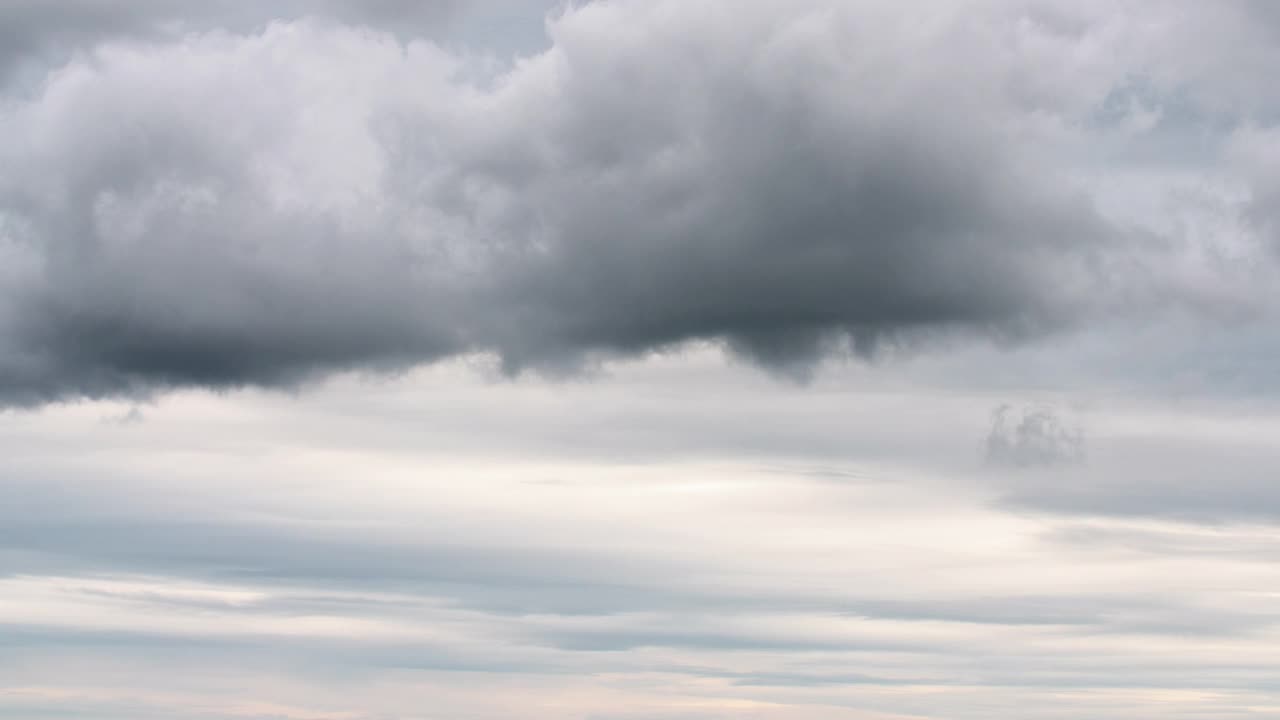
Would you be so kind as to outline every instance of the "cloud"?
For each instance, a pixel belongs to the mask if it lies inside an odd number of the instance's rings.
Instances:
[[[985,442],[986,460],[990,465],[1020,467],[1044,467],[1081,464],[1085,458],[1084,430],[1067,422],[1056,407],[1044,404],[1025,407],[1018,413],[1009,404],[1002,404],[992,412],[991,426]]]
[[[141,393],[177,386],[289,385],[340,369],[398,369],[462,354],[491,353],[507,368],[573,369],[593,360],[712,340],[773,371],[802,375],[825,353],[867,354],[932,338],[963,337],[1006,343],[1177,302],[1222,279],[1212,274],[1195,285],[1165,270],[1175,249],[1145,231],[1114,222],[1097,209],[1072,160],[1079,124],[1131,68],[1077,57],[1087,44],[1120,45],[1093,9],[1058,9],[1026,24],[1016,9],[997,2],[962,13],[942,3],[901,10],[870,3],[646,3],[621,0],[571,9],[550,25],[552,47],[496,77],[429,43],[320,21],[288,21],[241,34],[217,32],[149,42],[112,40],[52,71],[38,92],[12,99],[0,119],[0,256],[0,402],[11,404]]]
[[[41,64],[65,61],[68,55],[105,41],[178,39],[185,33],[218,30],[244,31],[258,29],[273,21],[313,16],[392,29],[411,29],[423,33],[446,23],[459,10],[456,0],[278,0],[269,4],[245,0],[207,0],[199,3],[186,0],[132,0],[128,2],[103,2],[99,0],[8,0],[0,6],[0,79],[13,70],[35,70]]]
[[[176,393],[144,408],[149,420],[124,434],[97,421],[126,403],[71,405],[0,415],[0,596],[0,676],[12,687],[115,688],[138,700],[162,689],[184,695],[161,703],[169,718],[212,717],[233,684],[238,698],[397,718],[427,706],[498,720],[548,701],[547,717],[565,717],[564,697],[584,698],[566,714],[585,718],[612,707],[651,708],[653,718],[713,697],[769,703],[780,720],[810,716],[816,704],[877,708],[893,717],[1021,717],[1048,688],[1069,697],[1056,714],[1131,718],[1161,693],[1198,693],[1190,713],[1227,718],[1275,689],[1273,581],[1277,542],[1262,510],[1279,495],[1259,482],[1249,495],[1230,477],[1245,467],[1275,468],[1274,415],[1206,416],[1143,406],[1090,411],[1090,465],[1048,473],[971,473],[973,432],[992,396],[887,391],[878,373],[865,385],[825,376],[800,392],[735,368],[665,358],[622,368],[612,382],[565,388],[528,380],[495,386],[458,368],[436,367],[388,383],[333,382],[299,399],[264,393]],[[103,714],[114,706],[97,696],[76,704],[0,693],[0,715]],[[706,451],[694,461],[649,436],[660,428]],[[1250,525],[1172,522],[1177,505],[1211,510],[1195,520],[1249,519]],[[1015,508],[991,504],[1008,480],[1025,492]]]
[[[120,427],[127,427],[137,425],[145,422],[145,415],[139,407],[133,406],[128,410],[118,414],[106,416],[102,418],[102,423],[113,425]]]

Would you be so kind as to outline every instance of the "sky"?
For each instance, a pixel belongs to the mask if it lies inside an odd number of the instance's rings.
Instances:
[[[1268,0],[279,0],[0,0],[0,720],[1083,720],[1280,718],[1280,232],[1280,6]]]

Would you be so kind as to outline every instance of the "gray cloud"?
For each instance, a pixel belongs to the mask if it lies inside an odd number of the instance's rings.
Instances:
[[[1161,304],[1193,291],[1160,274],[1166,249],[1152,237],[1106,220],[1071,181],[1066,146],[1036,122],[1085,113],[1124,68],[1096,68],[1082,79],[1054,62],[1074,46],[1052,25],[1025,27],[1004,43],[1046,42],[1049,57],[993,56],[987,34],[1006,32],[1006,11],[995,5],[962,22],[943,6],[927,38],[898,32],[918,11],[763,2],[746,11],[718,2],[697,5],[613,2],[579,8],[552,24],[553,47],[490,83],[471,85],[464,61],[423,43],[312,22],[277,25],[249,35],[194,35],[170,43],[110,46],[60,69],[37,94],[14,102],[0,118],[0,252],[7,260],[0,297],[0,402],[11,404],[143,392],[173,386],[287,385],[340,368],[395,369],[463,353],[493,353],[508,368],[573,368],[596,357],[654,351],[697,339],[721,340],[741,356],[779,371],[802,374],[823,352],[861,353],[933,337],[976,336],[1004,343],[1072,326],[1099,312]]]
[[[267,4],[250,0],[131,0],[125,3],[108,0],[8,0],[0,5],[0,78],[6,72],[39,70],[42,65],[66,61],[68,55],[91,48],[104,41],[141,40],[155,41],[182,37],[184,33],[217,30],[245,31],[260,28],[271,22],[313,16],[427,34],[445,24],[459,10],[457,0],[276,0]]]
[[[1019,412],[1007,404],[1001,404],[992,413],[991,426],[985,442],[985,456],[988,464],[999,466],[1024,467],[1043,467],[1080,464],[1085,460],[1085,442],[1082,428],[1064,418],[1062,413],[1052,405],[1042,404],[1024,407]]]
[[[469,718],[1030,718],[1255,717],[1277,706],[1276,468],[1274,247],[1280,220],[1273,5],[1251,0],[1118,5],[1102,0],[865,1],[599,0],[550,21],[545,51],[510,61],[542,40],[541,3],[476,3],[0,2],[0,407],[123,394],[128,401],[0,413],[0,717],[393,719],[430,711]],[[343,376],[298,398],[256,392],[147,395],[172,388],[292,387],[339,370],[391,372],[441,360],[438,366],[376,384]],[[473,367],[561,374],[610,361],[611,382],[551,386],[532,376],[492,385]],[[1005,407],[987,427],[985,411],[1001,398],[1051,396],[1088,406],[1089,463],[1071,415],[1057,406]],[[870,357],[798,388],[723,362],[721,349],[773,372],[805,377],[822,358]],[[1009,472],[976,467],[975,441],[988,431],[987,459]],[[473,48],[512,12],[525,23]]]
[[[1273,479],[1279,458],[1271,438],[1275,432],[1270,414],[1270,399],[1201,405],[1197,421],[1171,422],[1157,414],[1146,413],[1126,419],[1090,414],[1088,463],[1057,463],[1052,472],[991,473],[1008,506],[1057,514],[1170,521],[1224,527],[1273,522],[1280,514],[1280,488]],[[1057,437],[1065,432],[1066,450],[1075,448],[1074,422],[1052,416],[1048,420],[1036,418],[1026,460],[1035,461],[1058,452]],[[1004,453],[1012,460],[1022,459],[1014,450],[1017,423],[1006,423]],[[1164,409],[1172,417],[1171,406],[1185,412],[1196,405],[1185,399]]]

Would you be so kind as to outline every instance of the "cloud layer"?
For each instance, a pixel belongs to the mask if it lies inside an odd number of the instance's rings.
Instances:
[[[1280,490],[1266,481],[1280,461],[1275,407],[1249,418],[1192,407],[1112,403],[1089,414],[1090,463],[1049,472],[987,471],[975,446],[984,433],[992,394],[886,391],[878,374],[864,382],[827,373],[802,390],[707,360],[705,376],[682,357],[622,365],[608,383],[549,386],[532,378],[487,384],[461,364],[442,364],[381,384],[341,378],[299,398],[270,393],[171,393],[130,426],[100,422],[128,405],[88,402],[0,416],[0,634],[0,717],[385,720],[429,712],[478,720],[596,718],[807,720],[1132,718],[1159,704],[1164,718],[1266,718],[1279,705],[1275,561],[1280,557]]]
[[[1116,104],[1117,93],[1162,50],[1126,51],[1146,25],[1088,4],[990,2],[961,11],[942,2],[896,7],[862,2],[619,2],[571,7],[549,21],[550,48],[505,68],[376,29],[407,9],[331,2],[271,25],[232,23],[247,7],[228,2],[199,13],[167,3],[90,11],[64,3],[13,6],[35,42],[75,32],[82,52],[52,64],[40,84],[11,92],[0,121],[0,403],[23,404],[184,386],[285,385],[339,369],[395,369],[460,354],[492,353],[508,368],[571,369],[593,358],[651,351],[709,338],[770,369],[802,373],[824,352],[871,354],[884,345],[957,335],[1009,342],[1165,307],[1234,308],[1237,266],[1186,265],[1205,238],[1175,238],[1109,213],[1083,147],[1100,146],[1142,116],[1142,106]],[[177,18],[197,31],[176,36],[132,29],[170,26]]]
[[[1280,586],[1278,366],[1280,168],[1280,13],[1266,0],[762,0],[188,1],[0,0],[0,720],[59,717],[105,720],[384,720],[433,716],[479,720],[989,720],[1178,718],[1235,720],[1280,717]],[[608,366],[602,382],[562,384],[549,376],[591,370]]]

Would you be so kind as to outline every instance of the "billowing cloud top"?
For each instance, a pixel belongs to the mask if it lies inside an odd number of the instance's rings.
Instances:
[[[823,0],[620,0],[546,9],[546,49],[480,48],[447,40],[463,10],[446,3],[58,2],[8,2],[0,9],[5,87],[0,113],[0,405],[125,394],[183,385],[288,384],[336,369],[392,369],[463,354],[490,353],[508,369],[573,367],[588,359],[713,340],[768,368],[801,371],[822,354],[956,335],[1007,342],[1175,311],[1209,314],[1266,312],[1279,177],[1266,160],[1280,149],[1269,85],[1277,25],[1271,4],[1257,2],[1114,4],[1055,0],[893,3]],[[1208,36],[1232,39],[1211,53],[1184,52]],[[489,2],[493,18],[514,10]]]

